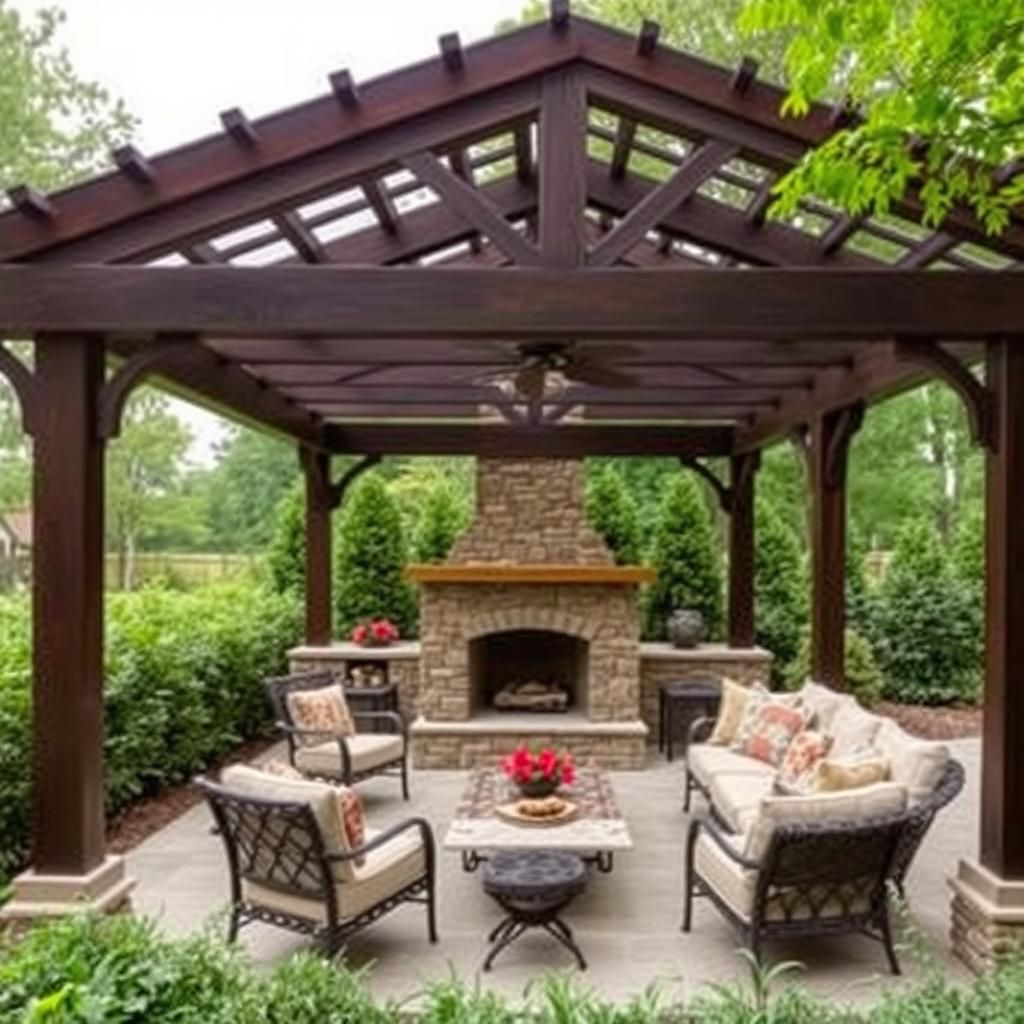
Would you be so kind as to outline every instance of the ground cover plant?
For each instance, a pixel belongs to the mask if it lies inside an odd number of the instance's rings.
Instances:
[[[111,596],[107,603],[106,673],[106,797],[109,814],[138,798],[185,779],[269,726],[269,713],[260,680],[285,668],[285,653],[299,638],[299,607],[295,599],[252,584],[237,583],[211,586],[184,593],[158,588]],[[24,862],[30,807],[30,632],[28,599],[18,596],[0,599],[0,881]]]
[[[409,1002],[380,1002],[369,994],[362,975],[309,953],[301,953],[267,972],[252,969],[240,947],[230,947],[213,931],[182,940],[161,938],[153,922],[128,916],[100,917],[82,916],[37,927],[19,942],[9,938],[0,947],[0,1021],[4,1024],[170,1024],[401,1024],[687,1024],[965,1024],[1019,1024],[1024,1018],[1024,961],[1014,961],[960,989],[946,982],[936,969],[925,969],[923,982],[887,992],[869,1009],[854,1009],[814,996],[803,985],[795,965],[737,964],[737,981],[701,989],[686,1003],[671,1002],[655,984],[622,1003],[610,1003],[577,980],[554,974],[539,976],[521,999],[511,1000],[453,976],[419,985],[411,978]]]

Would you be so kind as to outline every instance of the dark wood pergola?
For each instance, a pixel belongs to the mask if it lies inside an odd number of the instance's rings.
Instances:
[[[843,683],[846,452],[867,404],[937,375],[961,395],[988,466],[988,625],[981,864],[1000,879],[1024,880],[1024,654],[1024,491],[1024,220],[1017,215],[997,240],[959,208],[936,229],[922,227],[920,194],[912,189],[887,216],[852,216],[810,200],[790,223],[767,219],[772,187],[803,155],[847,122],[847,109],[816,106],[802,119],[780,117],[781,91],[758,80],[755,61],[727,70],[662,46],[653,22],[632,36],[574,16],[557,0],[548,21],[464,49],[455,35],[441,37],[438,57],[363,84],[336,72],[324,97],[255,121],[236,108],[221,115],[223,131],[154,158],[122,147],[112,173],[47,197],[24,185],[9,191],[12,208],[0,216],[0,335],[34,340],[32,368],[0,346],[0,365],[19,395],[35,454],[35,870],[42,875],[87,876],[104,862],[102,776],[102,649],[103,457],[131,388],[149,377],[192,399],[296,441],[307,477],[307,640],[330,641],[330,516],[351,477],[332,480],[329,456],[404,454],[544,456],[669,455],[708,474],[702,457],[728,457],[731,478],[714,483],[731,518],[729,642],[753,644],[754,481],[761,448],[794,437],[807,452],[812,490],[812,670],[826,683]],[[528,403],[489,382],[494,373],[514,370],[532,345],[585,359],[594,352],[630,386],[574,383]]]

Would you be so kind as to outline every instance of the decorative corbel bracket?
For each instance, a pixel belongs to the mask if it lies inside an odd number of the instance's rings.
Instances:
[[[332,510],[340,507],[349,488],[358,477],[381,461],[381,457],[378,453],[365,456],[348,468],[337,481],[329,485],[329,505]]]
[[[865,412],[864,402],[857,402],[828,414],[834,420],[824,461],[824,484],[827,489],[834,490],[842,486],[846,478],[849,447],[855,435],[862,425]]]
[[[971,436],[974,443],[990,451],[995,451],[997,446],[996,419],[996,401],[991,391],[977,379],[969,369],[938,342],[915,339],[900,339],[894,344],[897,358],[916,363],[929,369],[952,388],[962,401],[966,409]]]
[[[741,493],[750,487],[761,465],[761,450],[756,450],[732,456],[733,473],[731,489],[733,499],[737,493]]]
[[[99,437],[106,442],[119,436],[125,407],[132,392],[146,377],[179,363],[193,350],[186,342],[192,338],[168,337],[140,350],[122,362],[104,384],[100,393],[97,428]]]
[[[679,461],[682,466],[693,471],[707,482],[715,493],[722,511],[728,514],[732,513],[734,492],[732,488],[721,481],[716,474],[697,458],[689,456],[679,456]]]
[[[30,436],[33,434],[36,403],[36,381],[33,373],[4,343],[0,341],[0,373],[8,380],[18,399],[24,433]]]
[[[337,481],[330,481],[330,458],[324,453],[315,451],[302,445],[299,450],[300,461],[307,478],[311,478],[325,506],[332,511],[340,507],[349,488],[360,475],[380,462],[381,458],[379,454],[367,455],[348,468]]]

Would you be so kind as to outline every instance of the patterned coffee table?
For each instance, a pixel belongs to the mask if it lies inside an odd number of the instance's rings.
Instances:
[[[618,808],[608,773],[594,764],[578,767],[576,780],[571,787],[564,788],[558,792],[578,805],[580,811],[571,821],[557,825],[519,825],[500,818],[496,812],[496,806],[516,800],[516,790],[496,767],[479,768],[472,771],[467,785],[443,844],[445,849],[461,852],[464,870],[475,871],[488,853],[512,850],[546,850],[578,854],[604,872],[612,871],[614,853],[633,848],[627,824]]]

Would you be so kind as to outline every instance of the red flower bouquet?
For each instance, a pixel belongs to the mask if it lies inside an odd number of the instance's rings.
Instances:
[[[575,778],[575,765],[569,752],[558,753],[547,747],[535,754],[525,745],[519,747],[501,761],[501,769],[505,776],[518,786],[523,796],[536,797],[551,795],[560,785],[571,786]]]
[[[352,642],[360,646],[369,647],[385,646],[400,638],[399,630],[393,623],[386,619],[375,619],[356,625],[350,633],[350,638]]]

